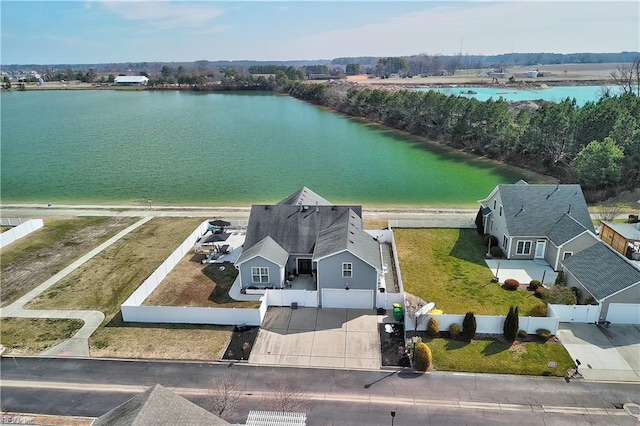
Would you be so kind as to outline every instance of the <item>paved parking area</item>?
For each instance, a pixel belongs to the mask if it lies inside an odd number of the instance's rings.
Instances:
[[[558,337],[573,359],[578,359],[581,363],[579,370],[586,380],[599,381],[619,381],[640,383],[640,326],[632,325],[611,324],[608,328],[598,326],[594,324],[572,323],[561,323],[557,333]]]
[[[353,309],[332,309],[272,307],[267,312],[249,359],[249,363],[253,364],[346,369],[380,369],[381,359],[378,323],[383,321],[384,317],[376,315],[376,311]]]

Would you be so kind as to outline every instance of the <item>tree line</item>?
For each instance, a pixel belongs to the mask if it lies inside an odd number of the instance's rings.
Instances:
[[[290,95],[355,117],[359,117],[419,136],[438,141],[461,150],[526,168],[555,177],[564,182],[580,182],[591,201],[610,196],[623,189],[632,189],[640,186],[640,98],[633,92],[617,94],[607,92],[597,101],[578,106],[573,98],[559,102],[540,102],[538,108],[532,109],[523,108],[517,109],[511,104],[501,99],[482,102],[472,98],[450,96],[434,91],[421,92],[410,90],[391,91],[353,86],[347,89],[326,83],[304,84],[294,82],[287,87]]]

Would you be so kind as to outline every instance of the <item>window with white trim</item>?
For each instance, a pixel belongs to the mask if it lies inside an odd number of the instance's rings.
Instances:
[[[269,268],[265,267],[253,267],[251,268],[252,276],[252,282],[255,283],[268,283],[269,281]]]
[[[342,263],[342,277],[345,278],[351,278],[352,276],[352,263],[350,263],[344,262],[346,263]]]
[[[505,234],[504,236],[503,234],[503,244],[502,244],[504,249],[506,250],[507,248],[508,243],[508,239]]]
[[[494,200],[493,205],[493,210],[497,209],[496,208],[497,200]]]
[[[502,216],[503,207],[501,204],[499,211],[499,216]]]
[[[569,251],[567,251],[563,253],[563,260],[568,258],[569,256],[570,258],[573,254],[573,252]]]
[[[519,241],[517,242],[516,253],[518,255],[528,255],[531,253],[532,241]]]

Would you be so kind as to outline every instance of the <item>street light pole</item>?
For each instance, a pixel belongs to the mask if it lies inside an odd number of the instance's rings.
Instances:
[[[152,200],[150,199],[148,199],[149,209],[152,210]]]
[[[392,420],[391,425],[392,426],[394,425],[394,420],[396,413],[393,409],[390,413],[391,415]]]

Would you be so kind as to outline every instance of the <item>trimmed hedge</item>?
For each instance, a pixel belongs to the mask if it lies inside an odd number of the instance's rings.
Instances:
[[[463,323],[462,336],[467,339],[470,340],[474,338],[476,334],[477,324],[475,317],[473,312],[467,312],[464,318]]]
[[[439,334],[440,330],[438,321],[435,318],[431,317],[428,322],[427,327],[427,334],[430,336],[434,337],[439,336]]]
[[[450,325],[448,331],[449,331],[449,335],[451,338],[455,338],[459,336],[460,334],[460,328],[457,323],[456,325],[455,323]]]
[[[430,349],[424,342],[418,342],[415,348],[414,359],[414,369],[417,371],[425,372],[431,367],[432,363],[432,354]]]
[[[544,292],[546,291],[545,287],[539,287],[534,291],[534,295],[539,298],[541,298],[544,296]]]
[[[547,305],[545,304],[539,303],[532,307],[529,313],[529,316],[534,317],[546,317],[548,314],[547,309]]]
[[[541,340],[546,341],[551,337],[551,333],[549,330],[545,329],[538,329],[537,331],[536,329],[536,334]]]
[[[541,286],[541,282],[538,280],[531,280],[528,287],[527,287],[529,291],[534,291]]]
[[[506,279],[503,285],[504,288],[508,290],[516,290],[519,288],[520,284],[516,279],[508,278],[510,279]]]

